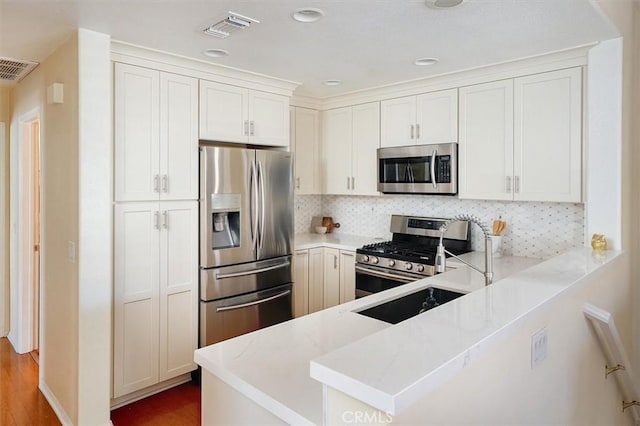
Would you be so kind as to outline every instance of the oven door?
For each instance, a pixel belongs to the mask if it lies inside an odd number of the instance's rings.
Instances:
[[[372,266],[366,266],[357,264],[355,268],[356,274],[356,298],[360,298],[375,293],[379,292],[405,284],[424,278],[424,276],[414,274],[395,271],[389,271],[388,269]]]

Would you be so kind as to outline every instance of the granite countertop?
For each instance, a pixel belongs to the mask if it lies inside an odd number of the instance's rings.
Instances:
[[[327,309],[197,350],[194,355],[196,362],[248,398],[290,424],[322,424],[322,383],[326,384],[380,409],[393,413],[405,407],[458,371],[464,363],[473,361],[486,346],[490,338],[538,305],[552,297],[584,274],[586,251],[578,250],[538,265],[542,260],[507,256],[494,259],[494,285],[485,288],[482,275],[466,266]],[[469,294],[432,310],[395,325],[376,320],[356,313],[366,308],[430,286],[437,287]],[[304,234],[296,236],[296,249],[326,246],[352,250],[373,239],[355,236]],[[467,253],[465,259],[482,268],[484,253]]]

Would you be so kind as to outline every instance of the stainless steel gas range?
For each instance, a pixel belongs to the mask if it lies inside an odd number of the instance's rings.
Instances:
[[[362,297],[436,274],[434,265],[436,250],[440,235],[440,227],[449,219],[409,216],[392,215],[391,219],[390,230],[393,234],[392,240],[366,245],[356,251],[356,298]],[[470,224],[466,221],[457,221],[450,223],[444,238],[445,244],[448,250],[457,255],[471,251],[471,241]]]

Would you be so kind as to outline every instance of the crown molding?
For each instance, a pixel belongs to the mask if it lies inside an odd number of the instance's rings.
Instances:
[[[232,67],[215,64],[209,62],[144,47],[112,39],[111,46],[111,59],[115,62],[120,62],[177,74],[258,90],[290,96],[300,83]]]

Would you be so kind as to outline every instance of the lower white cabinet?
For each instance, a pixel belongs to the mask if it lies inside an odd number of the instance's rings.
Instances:
[[[294,311],[296,317],[311,313],[355,299],[355,252],[322,247],[305,250],[297,250],[295,254],[294,275]]]
[[[198,306],[197,275],[198,267],[197,244],[198,218],[196,201],[169,201],[165,202],[140,202],[117,204],[115,208],[114,247],[114,334],[113,398],[119,397],[194,370],[193,352],[197,347],[197,312]]]

